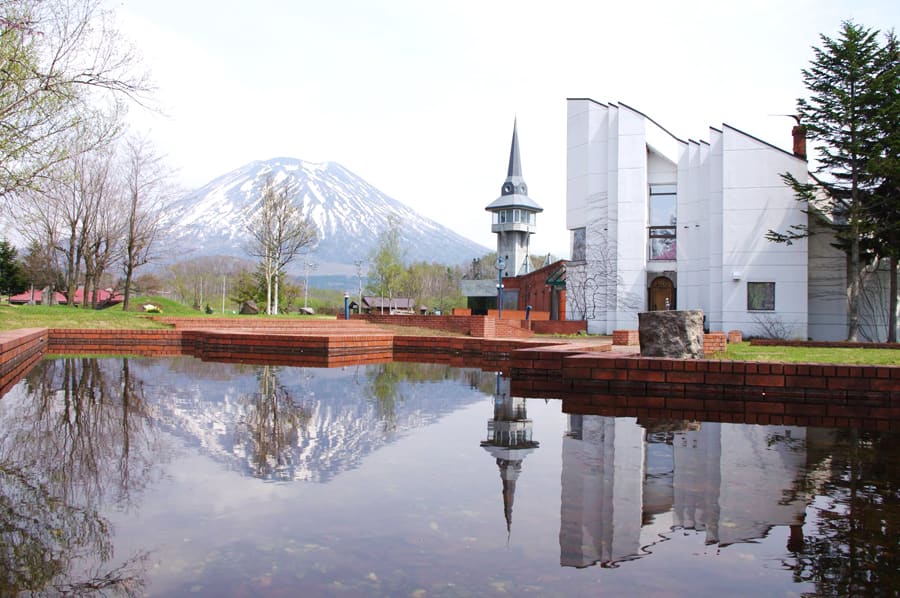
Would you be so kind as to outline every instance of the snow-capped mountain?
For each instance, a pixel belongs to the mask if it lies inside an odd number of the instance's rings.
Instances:
[[[246,224],[260,198],[264,184],[270,176],[277,185],[288,179],[297,190],[295,204],[317,225],[320,240],[309,259],[321,266],[328,265],[331,272],[349,274],[354,262],[368,258],[381,232],[387,228],[390,217],[397,217],[401,223],[403,246],[406,260],[459,264],[484,255],[489,249],[465,238],[416,212],[402,203],[386,195],[339,164],[333,162],[313,163],[293,158],[275,158],[265,161],[256,161],[219,177],[175,203],[170,212],[169,222],[178,255],[224,255],[247,258],[248,238]],[[296,260],[292,270],[300,271],[303,260]]]

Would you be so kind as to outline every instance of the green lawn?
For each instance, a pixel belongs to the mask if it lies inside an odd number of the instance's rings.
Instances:
[[[836,348],[781,347],[777,346],[753,346],[748,342],[728,344],[726,353],[721,353],[708,356],[712,359],[719,359],[747,361],[795,362],[800,363],[830,363],[872,365],[900,365],[900,349]]]
[[[146,314],[141,311],[123,311],[120,305],[100,310],[85,309],[66,306],[55,306],[29,305],[16,306],[5,304],[0,306],[0,330],[9,330],[21,328],[90,328],[133,329],[166,328],[163,324],[156,323]],[[200,313],[172,301],[158,298],[140,297],[132,303],[133,309],[150,302],[163,307],[163,315],[196,315]]]
[[[0,330],[10,330],[24,328],[71,328],[94,329],[159,329],[169,327],[152,320],[152,315],[196,317],[224,317],[218,313],[207,316],[202,312],[168,299],[157,297],[137,297],[132,300],[132,311],[124,312],[120,305],[100,310],[76,308],[65,306],[22,306],[0,305]],[[139,308],[146,303],[152,303],[162,308],[162,314],[146,314]],[[298,317],[309,318],[310,316],[285,315],[273,316],[245,316],[225,314],[225,317],[246,318],[267,318],[272,317],[283,318]]]

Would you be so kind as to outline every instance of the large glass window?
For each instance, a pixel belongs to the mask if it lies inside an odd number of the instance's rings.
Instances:
[[[648,241],[649,253],[649,260],[675,260],[677,256],[676,251],[677,200],[676,185],[650,185]]]

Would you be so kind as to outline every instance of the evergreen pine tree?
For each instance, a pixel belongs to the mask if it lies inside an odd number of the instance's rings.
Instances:
[[[873,237],[878,255],[890,261],[890,296],[887,341],[897,342],[898,262],[900,258],[900,125],[900,42],[893,31],[886,36],[886,41],[876,61],[878,76],[875,91],[877,95],[877,109],[874,120],[879,136],[873,140],[869,168],[878,183],[869,203],[869,211],[874,223]]]
[[[837,40],[821,34],[821,47],[814,48],[814,58],[808,68],[802,71],[804,84],[810,97],[799,99],[797,105],[800,121],[818,154],[817,182],[798,181],[788,173],[783,178],[794,190],[798,199],[809,203],[811,217],[832,231],[836,239],[835,245],[847,254],[848,341],[858,340],[862,280],[866,263],[871,256],[866,250],[865,241],[872,237],[875,226],[867,204],[880,179],[870,168],[876,141],[881,137],[877,115],[883,98],[878,89],[882,82],[879,61],[882,50],[878,42],[879,32],[845,20]],[[790,243],[794,239],[809,236],[807,227],[795,227],[787,233],[769,231],[766,237],[773,241]]]
[[[6,239],[0,240],[0,293],[10,295],[23,291],[27,285],[21,265],[17,258],[18,254],[16,248],[10,244]]]

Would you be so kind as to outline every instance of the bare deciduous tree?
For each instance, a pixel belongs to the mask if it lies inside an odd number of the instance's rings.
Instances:
[[[124,144],[124,214],[125,218],[124,233],[122,240],[122,268],[125,276],[123,294],[123,310],[129,309],[135,271],[152,260],[156,244],[162,228],[162,217],[166,203],[166,198],[170,196],[169,172],[163,163],[162,157],[156,154],[150,142],[144,137],[131,137]]]
[[[118,256],[125,227],[125,218],[120,206],[122,196],[119,181],[115,179],[114,167],[111,163],[111,158],[106,152],[94,156],[94,161],[90,169],[84,172],[85,203],[88,207],[88,217],[86,221],[89,225],[84,232],[84,252],[83,257],[85,266],[84,291],[82,306],[96,308],[101,277],[108,271]]]
[[[768,339],[787,340],[796,338],[795,331],[798,327],[794,324],[786,321],[778,315],[774,314],[754,314],[753,320],[756,325],[756,331],[754,335],[761,338]]]
[[[87,244],[94,233],[98,220],[109,207],[113,194],[109,163],[112,158],[110,147],[118,130],[118,113],[112,113],[89,123],[85,122],[76,128],[76,138],[72,140],[73,148],[66,150],[67,158],[58,162],[44,173],[39,185],[20,191],[18,195],[22,199],[16,207],[21,234],[31,243],[50,247],[62,257],[64,285],[69,297],[72,298],[82,277],[82,267],[92,267],[91,258],[86,256]]]
[[[101,0],[1,0],[0,6],[0,118],[0,199],[34,186],[75,152],[94,149],[88,145],[71,143],[85,123],[96,121],[98,114],[121,111],[121,101],[127,97],[145,106],[151,87],[147,74],[139,69],[138,56],[113,25],[112,13],[105,9]]]
[[[277,186],[271,177],[265,181],[260,199],[253,212],[248,219],[246,226],[251,238],[248,249],[250,255],[261,260],[261,266],[266,283],[267,301],[266,312],[273,315],[278,313],[278,288],[280,275],[284,268],[304,250],[313,248],[318,239],[318,231],[313,222],[292,203],[297,189],[287,180]]]

